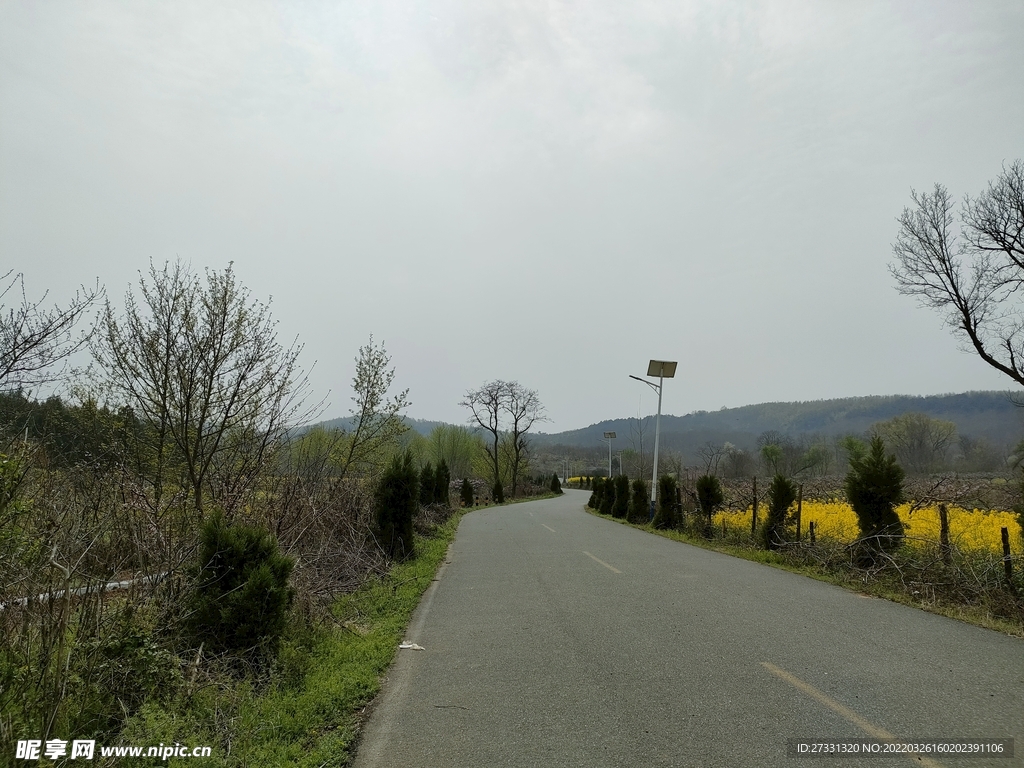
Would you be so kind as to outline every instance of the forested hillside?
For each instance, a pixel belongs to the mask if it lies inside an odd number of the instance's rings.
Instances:
[[[661,430],[661,446],[685,453],[692,452],[709,441],[718,445],[728,442],[746,451],[755,448],[758,436],[767,431],[776,431],[794,438],[806,435],[828,436],[865,433],[873,424],[907,413],[920,413],[955,424],[959,435],[985,439],[995,446],[1012,447],[1024,437],[1024,409],[1014,403],[1012,392],[984,391],[931,396],[874,396],[815,401],[765,403],[715,411],[697,411],[684,416],[662,415]],[[581,429],[552,434],[538,434],[533,438],[537,446],[561,445],[600,448],[604,431],[616,431],[623,447],[638,439],[640,423],[636,417],[605,420]],[[643,420],[644,443],[653,445],[653,418]],[[1024,394],[1015,399],[1024,402]]]

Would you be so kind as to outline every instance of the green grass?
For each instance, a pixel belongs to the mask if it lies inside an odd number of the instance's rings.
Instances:
[[[875,597],[886,599],[1017,637],[1024,637],[1024,624],[995,614],[984,604],[969,604],[922,600],[900,589],[899,585],[888,580],[872,579],[866,573],[856,574],[826,569],[807,562],[799,562],[783,553],[759,549],[749,543],[731,542],[724,540],[706,539],[676,530],[656,530],[649,524],[636,524],[604,514],[585,506],[585,511],[597,517],[690,545],[774,567]]]
[[[357,591],[339,598],[333,609],[335,621],[333,627],[293,631],[283,644],[278,671],[267,681],[215,679],[176,694],[171,702],[149,701],[123,730],[120,744],[154,745],[161,744],[210,745],[213,753],[202,765],[231,766],[345,766],[349,761],[363,710],[379,690],[381,677],[389,667],[414,609],[435,575],[453,539],[462,513],[458,512],[429,538],[417,538],[415,559],[395,566],[384,578],[373,579]],[[134,758],[131,765],[167,765],[158,759]]]

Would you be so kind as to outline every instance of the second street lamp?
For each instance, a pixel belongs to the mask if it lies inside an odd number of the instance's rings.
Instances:
[[[663,383],[664,378],[670,378],[674,377],[677,365],[677,361],[670,361],[650,360],[647,376],[652,377],[657,376],[660,382],[656,385],[650,381],[630,374],[630,378],[640,381],[648,385],[658,393],[658,406],[656,423],[652,483],[650,500],[649,519],[653,519],[656,504],[657,494],[660,423]]]
[[[603,440],[607,442],[609,447],[609,453],[608,476],[610,479],[612,476],[612,442],[616,437],[616,432],[611,431],[609,432],[604,432],[604,436]]]

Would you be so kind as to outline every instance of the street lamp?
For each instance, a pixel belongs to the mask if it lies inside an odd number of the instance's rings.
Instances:
[[[650,360],[647,376],[652,377],[657,376],[660,382],[656,385],[644,379],[631,375],[629,377],[646,384],[658,393],[658,408],[657,412],[652,483],[649,518],[653,519],[657,496],[658,466],[660,427],[660,419],[662,399],[663,382],[664,378],[670,378],[674,377],[677,365],[677,361],[670,361]]]
[[[608,473],[608,477],[612,478],[612,442],[616,437],[616,432],[612,431],[608,432],[604,432],[604,436],[603,441],[608,442],[609,452]]]

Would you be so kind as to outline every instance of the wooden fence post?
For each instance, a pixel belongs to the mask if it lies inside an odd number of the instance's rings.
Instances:
[[[801,537],[801,525],[802,503],[802,490],[803,484],[799,484],[798,489],[797,509],[796,516],[796,541],[800,543]]]
[[[757,490],[756,475],[753,478],[753,500],[752,513],[751,536],[756,537],[757,518],[758,504]]]
[[[1010,551],[1009,534],[1007,527],[1002,527],[1001,531],[1004,571],[1007,584],[1011,591],[1015,591],[1012,579],[1013,572],[1011,555]]]
[[[815,543],[815,521],[809,521],[809,540],[812,547]]]
[[[945,504],[939,504],[938,508],[940,523],[940,553],[944,564],[948,567],[951,562],[951,550],[949,538],[949,533],[948,510]]]

